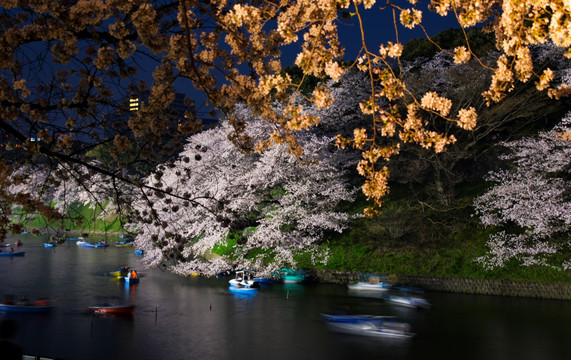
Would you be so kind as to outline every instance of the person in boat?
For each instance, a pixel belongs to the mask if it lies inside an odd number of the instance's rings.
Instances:
[[[124,276],[128,275],[129,271],[129,266],[125,265],[124,265],[122,266],[121,266],[119,270],[120,274]]]
[[[23,351],[21,347],[14,342],[14,338],[16,334],[17,330],[17,323],[12,319],[3,319],[0,325],[0,354],[2,355],[2,359],[7,360],[21,360],[23,357]]]
[[[134,270],[133,269],[130,273],[130,278],[133,279],[137,279],[138,277],[138,275],[136,271]]]

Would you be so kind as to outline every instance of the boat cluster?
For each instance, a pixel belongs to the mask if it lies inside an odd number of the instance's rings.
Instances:
[[[394,305],[417,309],[427,309],[431,307],[431,305],[422,295],[422,290],[420,289],[394,286],[387,281],[383,277],[376,275],[371,275],[369,276],[365,276],[364,279],[353,284],[348,285],[349,290],[353,295],[367,297],[373,297]]]
[[[410,325],[399,321],[395,316],[389,316],[341,314],[337,315],[329,314],[321,314],[332,331],[343,333],[357,335],[377,337],[404,338],[409,338],[414,335],[410,330]],[[422,295],[422,291],[418,289],[399,287],[395,287],[380,276],[376,275],[366,276],[356,283],[348,285],[349,292],[354,295],[359,296],[375,298],[393,305],[406,307],[413,309],[429,309],[431,305]]]
[[[79,237],[57,238],[51,237],[49,241],[44,244],[45,247],[54,247],[57,245],[62,244],[67,240],[71,242],[76,242],[77,246],[89,248],[105,248],[110,246],[107,240],[94,241],[90,241],[85,237],[81,236]],[[128,237],[120,236],[121,240],[115,242],[115,247],[133,247],[134,243],[134,239],[132,237]]]
[[[301,270],[296,270],[288,268],[281,268],[278,272],[274,272],[268,276],[257,276],[256,271],[250,270],[241,270],[235,272],[235,277],[229,280],[229,290],[234,293],[245,294],[255,294],[262,285],[269,285],[277,281],[287,283],[303,283],[306,279],[306,274]],[[225,272],[219,276],[230,274],[232,272]]]

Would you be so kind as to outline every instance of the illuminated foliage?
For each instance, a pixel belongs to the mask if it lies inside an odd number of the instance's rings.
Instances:
[[[33,163],[33,169],[44,167],[54,182],[60,172],[53,171],[60,163],[77,165],[137,188],[161,190],[143,182],[141,175],[89,162],[85,157],[85,152],[102,143],[121,166],[128,167],[133,163],[150,161],[154,164],[180,149],[186,137],[199,129],[201,111],[214,109],[224,114],[234,131],[228,136],[239,151],[268,151],[275,146],[285,146],[289,154],[301,157],[305,154],[296,133],[318,125],[321,119],[317,112],[309,111],[296,99],[302,97],[320,111],[334,105],[334,85],[350,66],[362,72],[369,78],[370,94],[360,102],[360,112],[371,120],[369,124],[337,137],[337,146],[357,148],[363,155],[356,168],[364,178],[363,192],[373,203],[364,213],[371,216],[378,211],[388,190],[389,171],[385,163],[401,151],[402,143],[412,143],[439,153],[456,141],[456,137],[433,126],[428,117],[455,124],[461,129],[469,131],[477,125],[478,114],[475,108],[458,106],[434,89],[418,94],[412,92],[404,79],[400,59],[403,49],[398,30],[423,27],[423,17],[428,10],[415,0],[345,0],[260,2],[213,0],[116,0],[28,1],[0,0],[0,129],[4,137],[1,180],[7,186],[18,178],[10,176],[23,163]],[[474,61],[490,71],[490,87],[481,94],[490,107],[504,99],[517,82],[535,82],[537,87],[556,99],[569,94],[569,86],[558,81],[551,69],[536,69],[529,46],[549,42],[564,49],[570,57],[570,10],[568,1],[502,0],[432,0],[427,8],[443,16],[455,16],[462,30],[483,24],[494,33],[501,55],[494,66],[488,66],[478,58],[467,43],[449,51],[456,62]],[[389,12],[394,20],[395,39],[373,47],[365,39],[364,23],[380,12]],[[343,31],[341,18],[348,18],[362,30],[360,56],[351,64],[344,63],[344,49],[338,34]],[[175,98],[175,85],[181,83],[202,93],[181,117],[170,117],[167,110]],[[1,226],[9,227],[10,204],[30,202],[17,194],[2,191],[3,217]],[[285,51],[296,51],[295,64],[304,74],[295,81],[283,68],[282,57]],[[263,138],[253,140],[247,129],[252,118],[262,118],[272,130]],[[148,100],[132,112],[120,105],[130,94],[150,90]],[[304,82],[308,76],[332,81],[319,83],[308,95]],[[253,115],[247,118],[234,111],[236,104],[245,104]]]
[[[494,226],[502,230],[491,235],[488,242],[489,253],[477,260],[490,269],[504,266],[507,262],[514,259],[519,263],[527,266],[536,264],[555,267],[562,270],[571,269],[571,260],[567,257],[562,260],[553,256],[569,254],[571,243],[569,239],[569,230],[571,226],[571,204],[569,198],[571,163],[571,143],[565,137],[571,130],[571,114],[568,113],[552,131],[540,133],[537,138],[526,138],[501,144],[508,148],[508,152],[503,158],[514,165],[511,169],[495,171],[489,174],[489,180],[496,184],[487,192],[475,200],[476,211],[484,225],[488,227]]]
[[[158,167],[145,181],[150,185],[162,188],[165,192],[147,191],[132,204],[142,220],[130,225],[137,234],[136,243],[138,248],[145,250],[144,260],[151,266],[168,265],[172,271],[184,275],[199,273],[211,275],[236,267],[273,270],[281,264],[295,264],[294,255],[299,251],[314,251],[318,255],[315,245],[324,240],[325,231],[340,232],[347,227],[351,216],[334,210],[340,201],[352,201],[352,194],[339,166],[347,163],[348,156],[339,151],[331,152],[332,138],[315,136],[311,134],[297,134],[305,154],[301,159],[287,153],[286,145],[276,146],[261,154],[237,152],[227,136],[231,129],[227,123],[220,127],[190,137],[184,151],[173,161]],[[251,120],[247,135],[254,139],[263,138],[270,129],[268,125],[259,120]],[[221,254],[214,251],[221,246],[230,249]],[[315,261],[326,261],[326,254],[321,254]],[[170,192],[184,195],[180,197],[169,196]]]

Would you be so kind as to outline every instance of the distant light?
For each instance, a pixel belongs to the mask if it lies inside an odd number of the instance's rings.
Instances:
[[[129,110],[132,111],[138,111],[139,107],[139,98],[130,98],[129,101],[130,101]]]

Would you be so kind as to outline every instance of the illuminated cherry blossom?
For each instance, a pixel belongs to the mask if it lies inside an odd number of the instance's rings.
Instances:
[[[474,205],[477,213],[484,226],[513,229],[514,225],[519,230],[510,232],[503,230],[492,235],[488,241],[489,253],[477,260],[488,268],[503,267],[505,263],[514,259],[524,265],[540,264],[565,270],[571,267],[571,260],[567,257],[557,263],[553,262],[552,254],[568,254],[571,246],[571,202],[569,198],[571,162],[571,142],[559,136],[571,131],[571,113],[568,113],[553,130],[541,133],[535,138],[526,138],[501,144],[510,151],[502,158],[513,164],[511,168],[490,173],[488,180],[496,183],[487,193],[477,198]]]

